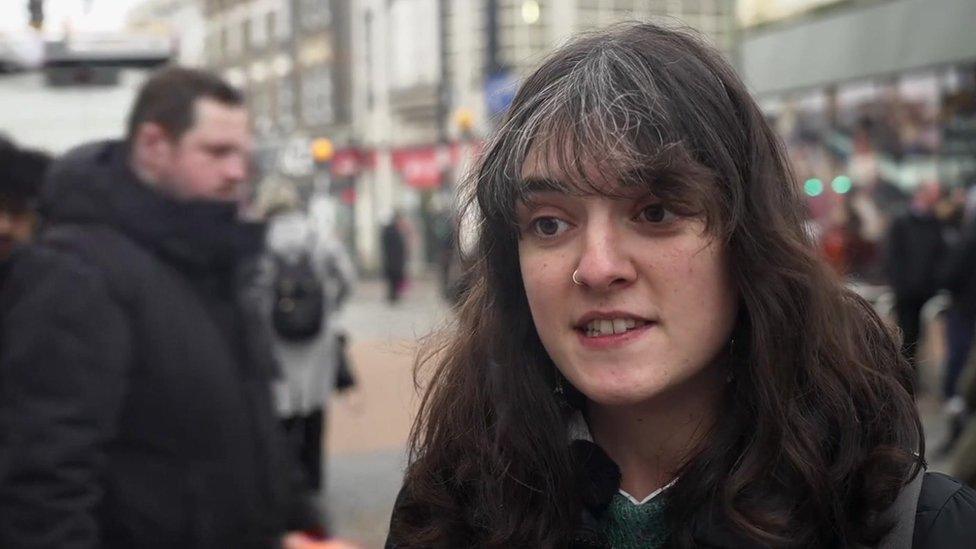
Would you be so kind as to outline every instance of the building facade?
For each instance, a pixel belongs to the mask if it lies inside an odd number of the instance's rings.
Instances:
[[[266,180],[287,179],[306,191],[325,185],[336,203],[336,223],[364,271],[376,271],[379,260],[379,230],[395,210],[404,214],[414,227],[411,237],[413,269],[421,269],[438,258],[454,213],[455,190],[481,143],[508,104],[519,82],[547,53],[574,33],[624,20],[654,20],[696,28],[723,51],[731,55],[735,40],[734,0],[195,0],[148,0],[142,20],[150,20],[165,7],[195,3],[203,17],[202,64],[217,71],[246,92],[259,145],[259,165]],[[329,165],[315,165],[311,158],[311,141],[322,137],[332,140],[336,154]]]
[[[416,256],[423,261],[435,260],[454,209],[454,191],[481,142],[510,102],[519,81],[553,49],[575,33],[626,20],[649,20],[695,28],[730,57],[735,45],[734,0],[360,0],[354,3],[351,25],[353,42],[359,50],[353,53],[353,86],[354,140],[366,159],[356,177],[356,210],[361,256],[375,259],[379,225],[395,210],[407,213],[414,226]]]
[[[145,35],[155,35],[165,37],[172,41],[175,54],[174,61],[184,66],[202,66],[205,61],[205,42],[206,26],[202,6],[200,0],[146,0],[132,9],[127,16],[129,30]]]

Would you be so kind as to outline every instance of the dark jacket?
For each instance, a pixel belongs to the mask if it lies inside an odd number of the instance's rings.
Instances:
[[[971,546],[973,538],[973,526],[976,522],[976,492],[953,478],[939,473],[925,473],[917,503],[911,549],[957,549]],[[693,529],[695,547],[706,549],[761,549],[766,546],[742,537],[717,513],[708,513],[707,508],[696,517]],[[570,549],[612,549],[600,531],[594,516],[600,504],[593,503],[584,508],[581,520],[574,534]],[[407,496],[405,492],[409,487],[405,488],[398,497],[391,519],[391,530],[385,545],[386,549],[403,549],[410,547],[397,538],[396,525],[401,516]],[[882,549],[908,549],[883,544]],[[591,487],[588,491],[594,493],[605,490]]]
[[[961,312],[969,317],[976,317],[976,223],[968,226],[959,241],[947,251],[946,256],[941,264],[940,275],[940,286],[951,292],[953,304]]]
[[[395,221],[391,221],[388,225],[384,226],[381,233],[381,247],[383,256],[383,267],[385,276],[394,279],[403,279],[407,256],[406,241],[400,229]]]
[[[937,272],[945,252],[945,242],[943,236],[941,223],[932,215],[920,214],[909,211],[894,220],[888,234],[885,261],[885,273],[898,299],[910,299],[923,300],[933,296],[938,287]]]
[[[263,230],[238,223],[233,205],[176,202],[165,198],[137,181],[126,165],[126,153],[118,143],[100,143],[74,150],[53,167],[42,203],[49,222],[36,246],[23,252],[15,261],[2,294],[3,353],[0,357],[0,547],[272,547],[286,530],[315,528],[314,516],[301,498],[296,470],[285,451],[271,407],[269,385],[273,364],[263,326],[243,297],[247,282],[247,259],[260,250]]]

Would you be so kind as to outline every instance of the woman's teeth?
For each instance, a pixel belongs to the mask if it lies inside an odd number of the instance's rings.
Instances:
[[[584,327],[586,337],[594,337],[605,336],[624,333],[646,324],[646,321],[629,318],[622,318],[620,319],[606,319],[594,320],[590,322]]]

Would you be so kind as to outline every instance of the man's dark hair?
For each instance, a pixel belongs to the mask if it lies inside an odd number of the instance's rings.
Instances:
[[[32,208],[51,160],[50,155],[40,151],[19,148],[7,139],[0,137],[0,209],[17,212]]]
[[[216,75],[206,71],[177,67],[167,67],[156,72],[144,83],[130,113],[127,129],[127,141],[131,143],[139,126],[145,122],[152,122],[160,125],[166,130],[172,140],[177,141],[195,122],[194,117],[196,100],[203,98],[211,99],[228,106],[242,106],[245,98],[241,92]]]

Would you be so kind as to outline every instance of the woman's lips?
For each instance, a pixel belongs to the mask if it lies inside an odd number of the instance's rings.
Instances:
[[[620,347],[628,344],[646,335],[652,329],[656,327],[656,322],[650,321],[642,325],[629,330],[623,333],[617,333],[604,335],[588,336],[586,330],[578,328],[574,330],[582,345],[587,348],[594,349],[604,349]]]

